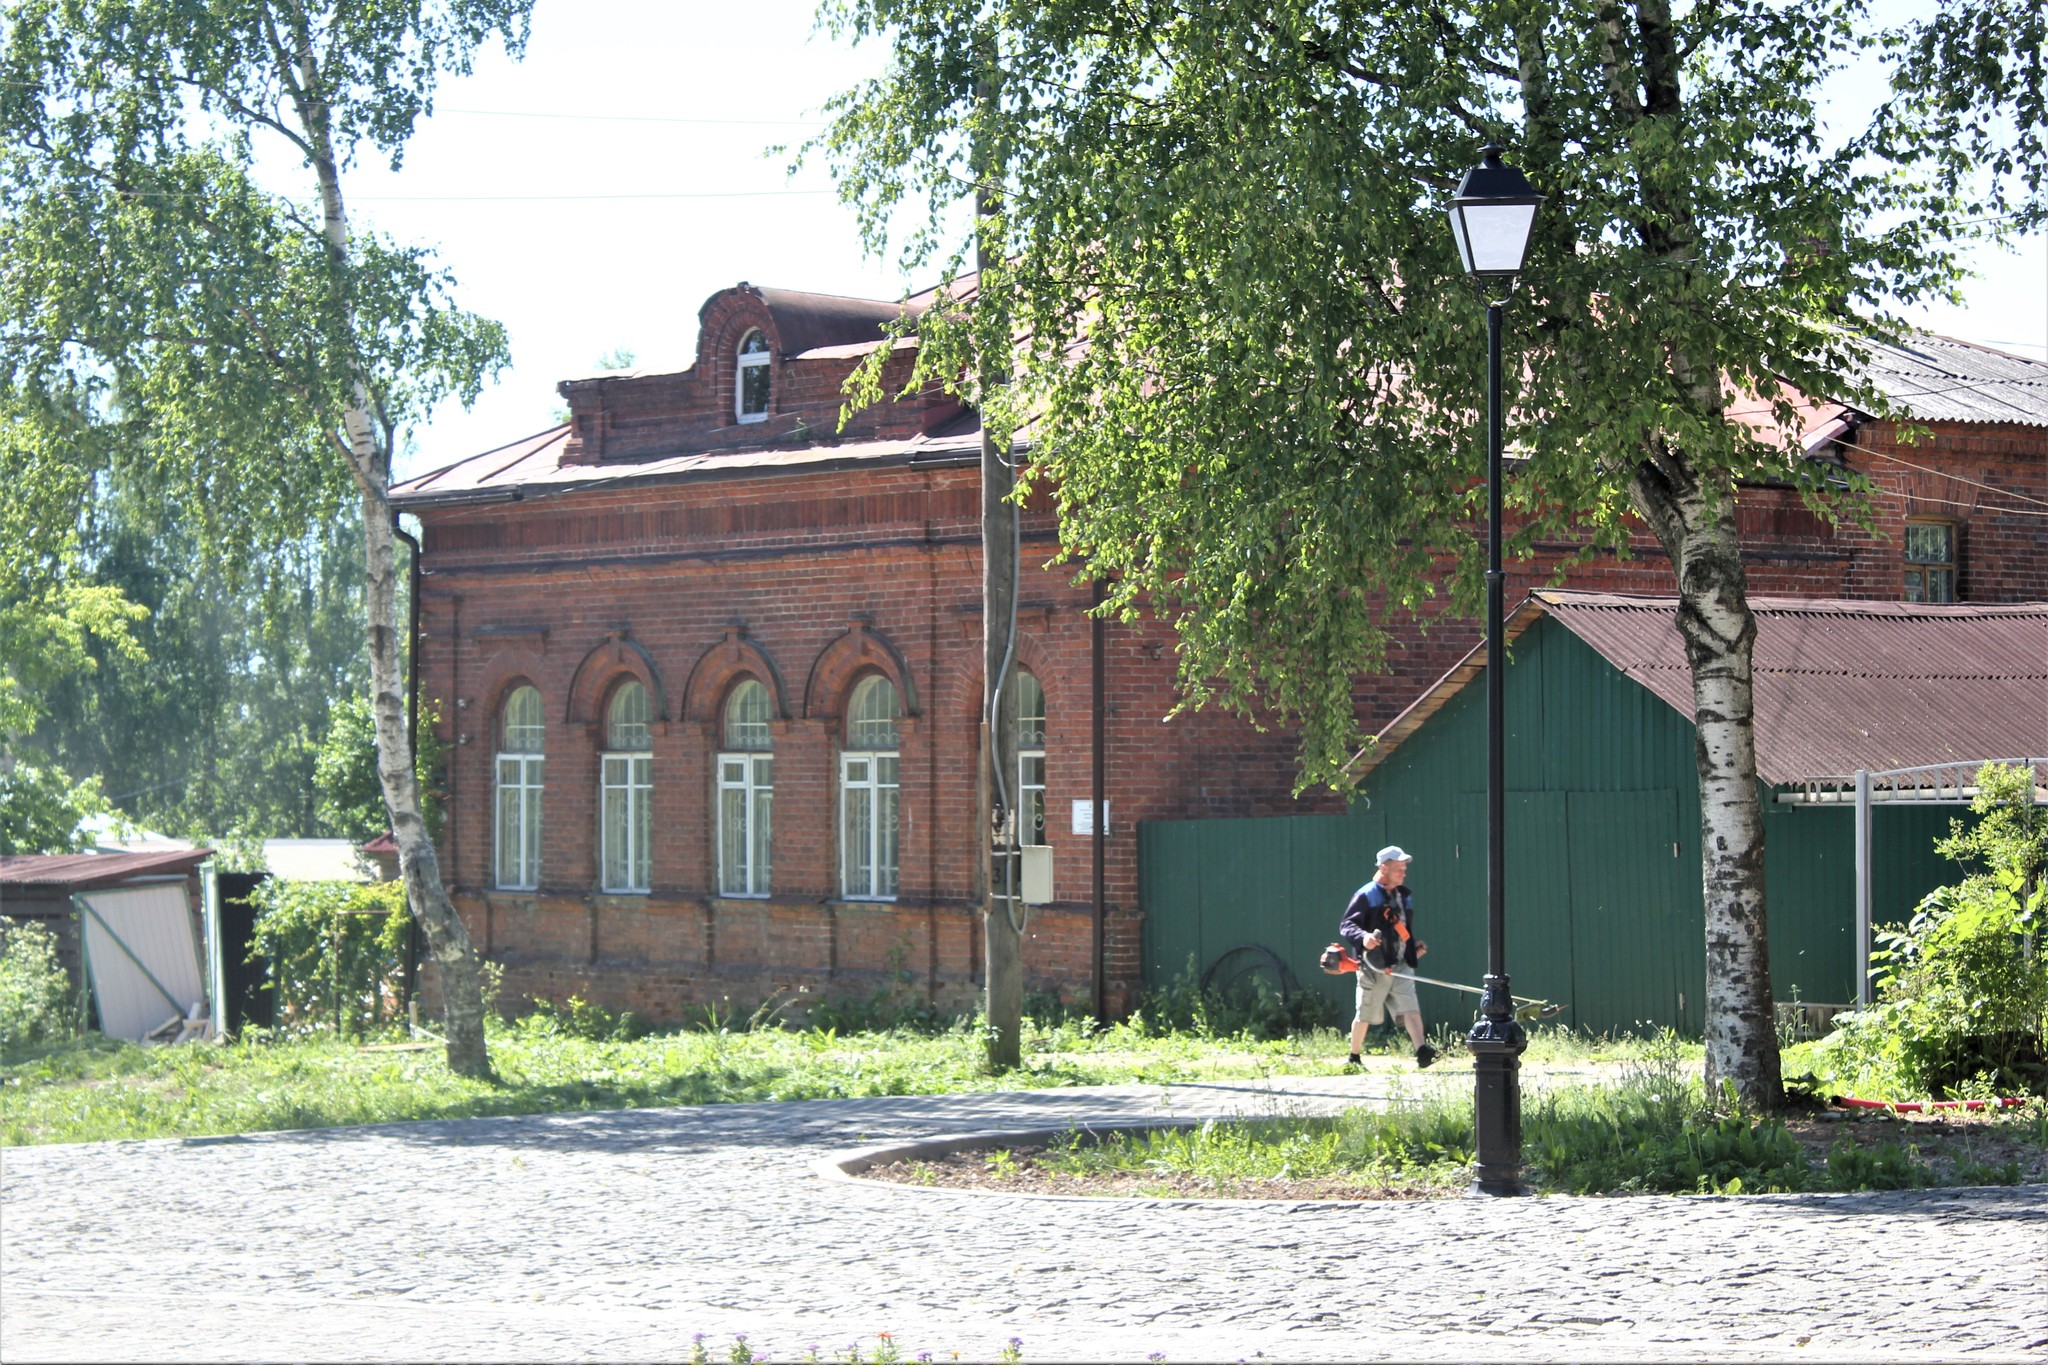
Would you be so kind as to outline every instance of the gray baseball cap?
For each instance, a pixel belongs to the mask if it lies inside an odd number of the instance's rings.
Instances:
[[[1376,858],[1377,864],[1384,864],[1390,862],[1407,862],[1412,860],[1412,856],[1399,847],[1390,845],[1380,850]]]

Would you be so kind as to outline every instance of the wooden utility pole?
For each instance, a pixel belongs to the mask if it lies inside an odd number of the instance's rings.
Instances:
[[[1020,546],[1017,508],[1012,499],[1017,477],[1007,433],[990,425],[990,399],[1009,379],[1008,327],[978,324],[982,425],[981,458],[984,656],[983,745],[989,855],[984,942],[988,1066],[997,1073],[1019,1066],[1021,1058],[1023,904],[1019,844],[1018,712],[1014,679]],[[1003,263],[999,235],[1001,157],[995,149],[992,125],[1000,110],[999,77],[992,34],[985,39],[978,93],[981,116],[976,134],[977,310],[989,297],[981,284]]]

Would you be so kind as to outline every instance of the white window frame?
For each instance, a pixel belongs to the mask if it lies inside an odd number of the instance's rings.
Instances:
[[[734,403],[735,420],[742,425],[766,421],[772,408],[772,373],[769,369],[771,354],[765,334],[758,329],[751,329],[741,340],[736,356]],[[765,377],[763,407],[761,411],[749,413],[745,409],[746,385],[750,372],[756,369],[762,370]],[[748,343],[756,337],[761,339],[763,349],[754,353],[746,350]]]
[[[496,753],[493,846],[493,867],[495,886],[503,890],[536,890],[539,884],[542,837],[544,755],[520,751]],[[507,822],[507,795],[514,810],[514,817]],[[508,849],[514,876],[506,877]],[[508,765],[512,770],[512,781],[506,781]]]
[[[530,683],[523,683],[508,693],[497,723],[499,744],[494,759],[492,874],[496,889],[531,891],[539,887],[542,835],[545,723],[531,720],[512,725],[514,703],[531,693],[533,716],[542,715],[539,693]],[[513,748],[510,730],[518,728],[527,742]],[[507,829],[507,795],[514,812]],[[505,876],[509,861],[513,876]],[[509,766],[512,781],[505,780]]]
[[[601,755],[599,802],[600,832],[600,890],[607,894],[645,894],[651,890],[651,753],[646,751],[607,751]],[[609,875],[614,862],[615,840],[623,842],[620,852],[626,877],[623,884],[615,884]],[[615,791],[624,793],[618,830],[611,825],[609,795]]]
[[[715,795],[720,896],[736,898],[768,898],[772,874],[772,846],[773,752],[753,750],[749,751],[721,751],[717,756]],[[740,867],[732,866],[735,835],[728,822],[728,794],[739,794],[739,827],[736,836]],[[730,769],[738,768],[737,777]]]
[[[840,757],[840,877],[842,898],[851,901],[894,901],[900,888],[900,758],[898,750],[845,750]],[[853,830],[853,796],[866,796],[867,819],[863,830]],[[865,879],[857,882],[856,854],[866,854]],[[891,779],[882,780],[883,764],[889,765]],[[857,780],[852,769],[862,765],[864,772]]]
[[[1040,712],[1038,716],[1037,746],[1024,745],[1025,734],[1021,687],[1022,681],[1028,678],[1036,685],[1036,679],[1020,670],[1016,675],[1019,689],[1019,739],[1017,785],[1018,841],[1021,846],[1039,846],[1046,843],[1045,768],[1046,750],[1044,746],[1044,691],[1039,686]]]
[[[651,749],[608,749],[600,754],[598,805],[600,890],[607,894],[647,894],[651,889],[652,796]],[[618,741],[614,715],[623,694],[615,693],[607,706],[606,735],[608,745]],[[618,828],[613,828],[611,793],[622,793]],[[636,679],[629,685],[639,687],[648,705],[650,727],[653,695]],[[623,881],[610,876],[615,860],[623,866]]]

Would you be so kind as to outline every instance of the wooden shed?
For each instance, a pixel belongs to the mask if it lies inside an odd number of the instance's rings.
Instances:
[[[1591,1033],[1703,1027],[1704,935],[1690,681],[1669,598],[1549,591],[1530,596],[1511,618],[1507,703],[1507,965],[1517,993],[1571,1002],[1565,1021]],[[1857,772],[2048,753],[2048,604],[1937,606],[1891,602],[1758,598],[1755,682],[1759,779],[1764,800],[1772,988],[1778,1000],[1846,1004],[1857,999],[1854,810],[1838,797]],[[1348,1007],[1349,978],[1322,978],[1312,966],[1350,894],[1371,875],[1374,850],[1394,842],[1411,852],[1419,934],[1432,945],[1425,974],[1476,984],[1484,971],[1486,733],[1482,651],[1475,651],[1397,718],[1363,760],[1361,797],[1345,815],[1146,824],[1140,831],[1147,979],[1160,982],[1246,943],[1269,948],[1301,982]],[[1877,808],[1871,852],[1873,922],[1902,921],[1926,892],[1958,875],[1932,848],[1962,807],[1902,804]],[[1436,1021],[1469,1019],[1471,998],[1424,986],[1424,1015]]]

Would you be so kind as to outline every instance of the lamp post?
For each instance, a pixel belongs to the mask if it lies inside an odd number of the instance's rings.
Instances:
[[[1504,575],[1502,567],[1502,421],[1501,340],[1504,299],[1488,299],[1488,562],[1486,584],[1488,792],[1488,953],[1480,1017],[1467,1037],[1475,1068],[1476,1192],[1488,1194],[1521,1193],[1521,1114],[1518,1060],[1528,1040],[1514,1013],[1505,964],[1504,925]],[[1500,280],[1505,295],[1522,267],[1542,198],[1519,171],[1502,163],[1497,145],[1483,147],[1481,164],[1465,174],[1449,213],[1464,269],[1485,289],[1489,281]]]

